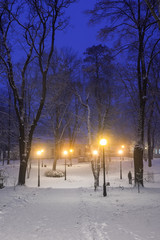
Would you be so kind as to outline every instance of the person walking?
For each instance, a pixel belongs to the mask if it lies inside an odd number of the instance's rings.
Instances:
[[[128,173],[128,176],[129,184],[132,184],[132,174],[130,170]]]

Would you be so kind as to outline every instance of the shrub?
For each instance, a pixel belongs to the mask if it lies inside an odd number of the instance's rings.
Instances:
[[[48,177],[58,177],[56,178],[60,177],[64,177],[64,172],[63,172],[60,170],[49,170],[45,172],[45,176]]]

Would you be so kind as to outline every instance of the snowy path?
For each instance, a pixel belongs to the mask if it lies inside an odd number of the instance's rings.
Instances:
[[[159,225],[160,227],[160,217],[157,218],[157,211],[160,212],[160,208],[159,197],[160,192],[153,196],[152,202],[149,201],[144,204],[145,192],[144,195],[140,196],[139,195],[135,196],[135,189],[128,194],[132,193],[136,201],[134,205],[132,201],[127,203],[126,200],[126,192],[123,196],[123,189],[122,192],[122,196],[116,195],[119,193],[119,189],[115,190],[110,190],[109,194],[109,198],[96,197],[93,202],[93,197],[94,193],[87,193],[88,189],[83,189],[81,193],[83,195],[81,203],[83,211],[82,215],[84,220],[83,225],[83,232],[86,240],[147,240],[151,239],[158,240],[160,232]],[[92,200],[91,201],[89,195],[91,195]],[[129,201],[131,200],[129,195]],[[96,196],[98,193],[95,193]],[[136,203],[139,201],[139,204]]]
[[[153,239],[158,240],[160,231],[159,232],[160,221],[154,226],[153,222],[157,221],[156,217],[156,213],[160,210],[160,206],[158,202],[159,194],[152,201],[153,206],[149,206],[150,203],[143,206],[142,196],[136,195],[140,202],[138,207],[137,203],[131,207],[130,204],[126,204],[125,193],[120,198],[115,189],[109,192],[110,197],[106,198],[103,198],[100,191],[95,193],[92,189],[83,188],[71,189],[53,189],[49,188],[43,189],[29,188],[25,189],[25,187],[17,187],[15,191],[12,189],[9,191],[5,189],[1,190],[3,193],[3,198],[0,204],[0,239],[7,240],[26,240],[30,239],[47,240],[102,240],[146,240]],[[132,192],[134,198],[135,192]],[[146,207],[150,207],[147,211]]]
[[[107,197],[103,197],[101,186],[96,193],[93,189],[93,179],[89,165],[85,164],[79,164],[67,169],[67,182],[62,178],[57,179],[45,178],[42,171],[41,187],[37,189],[37,168],[32,168],[31,178],[27,180],[27,186],[21,187],[17,186],[14,191],[14,187],[9,185],[12,182],[8,180],[8,186],[0,190],[0,239],[7,240],[159,240],[160,232],[160,203],[159,199],[160,193],[160,179],[157,174],[153,183],[146,183],[146,187],[139,193],[132,186],[128,186],[127,179],[119,180],[119,172],[115,171],[110,175],[111,187],[107,187]],[[9,171],[16,170],[11,165]],[[124,176],[127,176],[128,168],[124,172]],[[157,170],[157,164],[154,169]]]
[[[5,214],[3,218],[1,218],[0,225],[0,239],[9,240],[12,235],[12,240],[37,239],[39,240],[44,239],[50,240],[55,239],[59,240],[66,239],[80,239],[79,232],[80,234],[79,227],[77,220],[77,217],[79,213],[79,203],[78,190],[68,190],[64,189],[58,190],[48,189],[44,190],[38,189],[40,190],[35,190],[27,191],[27,196],[24,191],[23,194],[17,194],[18,190],[17,189],[15,193],[13,192],[9,203],[3,206],[2,214],[4,212]],[[11,224],[7,224],[8,219]],[[19,201],[19,204],[16,202]]]

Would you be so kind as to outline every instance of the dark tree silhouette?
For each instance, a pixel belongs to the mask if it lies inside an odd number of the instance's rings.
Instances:
[[[55,32],[58,29],[62,29],[67,25],[67,20],[64,16],[64,10],[75,0],[37,1],[33,0],[25,1],[16,1],[13,0],[9,1],[4,1],[0,2],[0,32],[2,37],[2,41],[5,52],[5,54],[0,56],[1,60],[5,66],[8,76],[8,80],[14,96],[14,103],[19,125],[19,145],[20,165],[18,183],[20,185],[24,185],[27,166],[28,161],[31,149],[32,139],[36,126],[41,114],[44,105],[46,94],[46,80],[51,58],[54,50]],[[41,88],[41,95],[38,103],[37,100],[37,110],[36,110],[30,126],[27,126],[28,131],[26,131],[26,115],[25,108],[26,72],[29,65],[32,64],[35,59],[37,59],[40,73],[41,73],[41,81],[38,83]],[[15,72],[14,71],[15,60],[13,56],[13,48],[16,52],[16,42],[20,42],[24,53],[25,60],[23,62],[23,66],[21,70],[21,75],[17,81]]]

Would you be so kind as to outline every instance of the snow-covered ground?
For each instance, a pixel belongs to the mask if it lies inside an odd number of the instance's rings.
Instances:
[[[147,240],[151,239],[160,240],[160,159],[153,160],[153,168],[148,168],[145,162],[145,187],[140,189],[140,194],[136,188],[128,184],[128,180],[127,175],[129,170],[133,171],[133,164],[130,159],[126,159],[123,163],[123,178],[121,181],[119,175],[119,159],[114,158],[110,164],[108,173],[105,180],[111,184],[107,188],[107,197],[103,197],[102,186],[103,175],[100,176],[100,186],[95,193],[93,186],[93,177],[89,163],[78,163],[75,159],[72,167],[67,167],[67,181],[62,178],[48,178],[43,175],[46,170],[51,168],[52,162],[48,160],[43,162],[48,166],[41,168],[40,188],[37,187],[37,162],[33,161],[29,179],[26,179],[26,186],[15,186],[18,174],[18,162],[15,162],[8,166],[2,166],[0,162],[0,169],[4,169],[7,176],[5,183],[5,188],[0,189],[0,240],[68,240]],[[64,169],[63,160],[58,163],[58,169]]]

